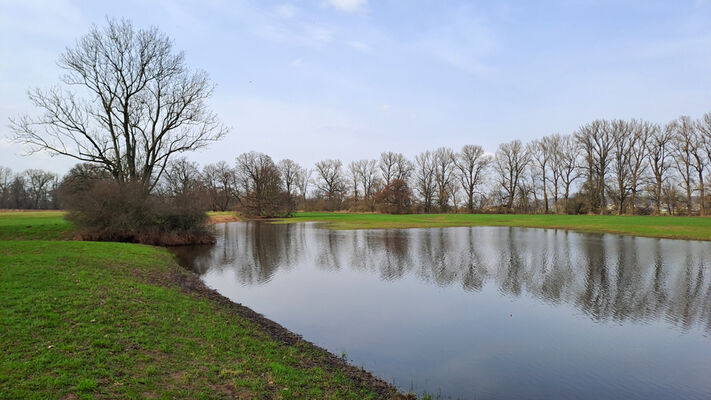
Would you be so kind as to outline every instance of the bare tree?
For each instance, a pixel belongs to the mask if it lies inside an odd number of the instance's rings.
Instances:
[[[52,190],[56,188],[58,179],[57,175],[51,172],[39,169],[29,169],[24,172],[26,178],[27,186],[26,190],[29,195],[31,204],[33,209],[45,208],[49,208],[51,200],[49,197]]]
[[[624,212],[624,205],[630,193],[631,187],[631,172],[629,168],[630,162],[632,142],[632,125],[626,121],[620,120],[613,120],[610,124],[613,147],[613,168],[617,186],[614,195],[616,202],[618,216]]]
[[[359,166],[357,161],[351,161],[348,166],[349,177],[350,183],[349,185],[352,191],[354,203],[359,203],[359,174],[358,170]]]
[[[140,182],[149,191],[159,180],[169,160],[176,154],[203,147],[213,141],[220,139],[227,131],[206,104],[214,88],[205,72],[193,72],[186,67],[183,52],[174,53],[172,41],[156,29],[135,29],[129,21],[109,20],[105,28],[93,26],[88,34],[78,40],[75,47],[66,50],[59,60],[59,66],[65,70],[62,80],[66,87],[31,91],[29,97],[32,103],[44,113],[39,117],[22,116],[10,119],[16,140],[26,144],[32,152],[43,151],[101,165],[119,182]]]
[[[680,194],[677,186],[669,182],[666,182],[663,187],[662,192],[662,197],[668,213],[670,215],[676,215],[678,212],[678,204],[681,198],[681,194]]]
[[[360,189],[360,193],[362,193],[363,199],[368,205],[371,212],[374,208],[374,199],[375,189],[377,182],[377,160],[358,160],[360,161],[355,161],[350,164],[351,174],[352,172],[355,187]]]
[[[405,158],[402,154],[398,154],[398,161],[396,165],[394,178],[404,182],[408,182],[414,170],[414,166],[412,162]]]
[[[529,213],[532,211],[537,212],[544,211],[538,194],[544,192],[542,187],[546,181],[542,177],[542,172],[536,162],[534,162],[531,156],[531,160],[528,164],[526,169],[519,180],[519,186],[518,201],[514,205],[519,211]],[[530,146],[527,144],[526,148],[530,155]]]
[[[543,196],[544,212],[549,214],[549,203],[547,187],[548,178],[548,174],[552,157],[548,141],[542,140],[535,140],[527,145],[527,150],[531,155],[532,163],[531,165],[538,171],[533,171],[536,176],[540,178],[540,185]]]
[[[189,161],[183,157],[171,160],[168,164],[165,171],[163,179],[166,193],[172,196],[181,196],[188,195],[202,189],[203,185],[203,180],[197,163]]]
[[[696,182],[698,185],[699,197],[700,215],[704,216],[706,211],[705,192],[704,174],[708,161],[704,147],[704,135],[699,130],[700,124],[689,121],[691,125],[690,129],[691,148],[690,146],[691,165],[696,174]]]
[[[277,167],[281,175],[281,180],[287,195],[291,204],[291,208],[295,208],[295,199],[296,199],[300,176],[303,175],[303,168],[291,159],[285,159],[278,162]]]
[[[249,152],[238,156],[236,160],[238,180],[243,186],[239,201],[244,211],[249,215],[269,217],[283,215],[292,211],[290,202],[286,193],[282,188],[283,187],[279,170],[271,158],[265,154],[254,152]]]
[[[611,130],[611,125],[608,121],[602,120],[596,120],[579,128],[574,135],[577,142],[583,151],[585,160],[585,169],[587,177],[587,186],[590,191],[591,203],[591,207],[599,207],[599,213],[604,214],[607,204],[605,194],[607,176],[611,161],[611,155],[614,146],[614,142]]]
[[[647,165],[645,162],[647,155],[647,143],[652,135],[658,127],[654,124],[644,121],[640,121],[632,120],[630,155],[628,159],[628,168],[630,175],[630,208],[632,216],[636,213],[637,197],[640,186],[647,177]]]
[[[13,174],[11,169],[7,167],[0,166],[0,208],[9,208],[10,188],[12,182],[12,178]]]
[[[440,212],[447,212],[451,197],[451,182],[453,178],[454,168],[454,154],[452,150],[445,147],[440,147],[433,154],[434,167],[437,201]]]
[[[302,202],[305,202],[307,197],[310,181],[311,183],[312,169],[302,169],[297,177],[297,185]]]
[[[474,213],[474,200],[476,189],[481,183],[485,171],[491,161],[491,157],[486,154],[481,146],[473,145],[465,145],[460,152],[456,154],[454,160],[461,186],[465,193],[467,204],[467,209],[469,213]]]
[[[580,154],[579,155],[580,148],[577,144],[574,137],[570,135],[558,136],[559,142],[557,156],[555,159],[555,168],[558,172],[562,183],[564,202],[564,207],[567,213],[568,207],[568,203],[573,182],[577,180],[580,176],[579,162]]]
[[[683,116],[678,119],[674,125],[675,129],[673,144],[675,166],[680,175],[685,190],[687,214],[691,214],[693,210],[692,195],[693,187],[695,183],[693,175],[693,152],[696,145],[696,140],[694,128],[692,120],[687,116]]]
[[[647,156],[648,163],[654,178],[653,190],[652,193],[655,205],[655,214],[660,216],[663,199],[662,194],[663,185],[667,178],[670,163],[669,159],[671,150],[671,145],[674,138],[675,128],[675,123],[670,123],[661,128],[657,125],[652,126],[649,138],[646,142]]]
[[[699,141],[705,153],[705,158],[706,162],[711,162],[711,112],[707,112],[697,123],[697,128],[699,136]],[[703,184],[700,184],[701,194],[702,210],[705,211],[705,194]]]
[[[415,187],[421,199],[423,207],[425,213],[431,213],[433,205],[436,185],[435,184],[435,164],[432,152],[427,151],[417,155],[415,159]]]
[[[317,182],[317,186],[319,190],[329,203],[329,208],[332,210],[336,209],[340,204],[345,189],[345,185],[342,172],[342,163],[340,160],[330,159],[317,162],[315,165],[318,181]]]
[[[16,175],[12,181],[9,188],[9,208],[22,209],[31,207],[28,197],[26,187],[26,178],[21,175]]]
[[[504,207],[510,212],[512,209],[519,184],[519,181],[530,161],[530,155],[519,139],[511,142],[502,144],[498,148],[495,157],[495,167],[498,174],[498,182],[504,194]]]
[[[413,165],[405,158],[403,154],[390,151],[381,153],[380,159],[378,163],[378,167],[380,170],[384,185],[386,186],[390,184],[393,179],[398,179],[404,181],[408,181],[413,169]]]
[[[558,205],[561,176],[561,172],[560,165],[562,156],[561,151],[562,151],[561,144],[562,138],[560,134],[553,134],[543,138],[541,142],[543,146],[549,154],[548,157],[549,172],[548,177],[548,181],[553,192],[553,206],[556,212],[558,212]]]
[[[228,164],[224,161],[220,161],[215,164],[209,164],[204,167],[202,173],[203,179],[208,191],[212,205],[212,210],[227,211],[238,197],[237,179],[235,170]]]

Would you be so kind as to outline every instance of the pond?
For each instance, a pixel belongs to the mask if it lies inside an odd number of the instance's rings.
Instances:
[[[435,398],[496,399],[711,398],[711,243],[704,242],[643,238],[553,230],[499,227],[334,231],[309,223],[279,225],[252,222],[217,224],[218,241],[214,246],[181,249],[179,257],[199,274],[205,283],[230,299],[247,306],[321,346],[370,371],[404,391],[433,394]]]

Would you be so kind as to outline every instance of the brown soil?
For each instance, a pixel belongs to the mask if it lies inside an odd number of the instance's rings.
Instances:
[[[206,286],[195,273],[181,269],[173,269],[168,274],[155,272],[145,278],[152,283],[167,286],[178,287],[184,292],[223,305],[240,317],[253,323],[274,340],[288,346],[297,346],[305,350],[311,356],[304,358],[307,368],[315,365],[327,371],[343,373],[358,385],[374,393],[381,399],[396,399],[401,400],[416,399],[415,395],[404,395],[398,392],[396,388],[365,370],[349,364],[343,359],[293,333],[279,324],[244,306],[231,300]],[[146,270],[135,271],[139,276]]]

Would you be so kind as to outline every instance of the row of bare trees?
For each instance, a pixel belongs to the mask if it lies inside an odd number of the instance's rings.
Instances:
[[[420,153],[410,160],[400,153],[383,152],[378,159],[354,160],[345,165],[341,160],[327,159],[317,162],[311,170],[287,159],[275,163],[268,155],[253,152],[240,155],[233,166],[223,162],[207,165],[200,171],[196,164],[191,164],[195,183],[204,190],[212,209],[221,210],[240,208],[256,215],[271,215],[288,213],[295,209],[322,210],[376,211],[397,213],[416,212],[487,212],[633,214],[707,214],[707,173],[711,165],[711,112],[697,121],[685,116],[663,125],[637,120],[596,120],[582,126],[571,135],[553,134],[525,144],[518,140],[501,144],[493,155],[477,145],[467,145],[456,151],[446,147]],[[179,188],[181,165],[189,162],[182,159],[167,166],[164,180],[168,187]]]
[[[59,207],[57,192],[59,185],[59,180],[57,174],[41,169],[29,169],[19,173],[15,173],[8,167],[0,166],[0,209],[55,209]]]
[[[232,164],[223,161],[201,166],[182,157],[168,163],[156,188],[163,196],[199,198],[206,208],[221,211],[239,209],[248,215],[265,216],[287,215],[296,209],[315,210],[342,210],[397,213],[418,212],[481,212],[639,214],[706,214],[708,206],[706,196],[707,174],[711,166],[711,112],[697,121],[685,116],[663,125],[637,120],[597,120],[584,125],[570,135],[554,134],[525,144],[518,140],[501,144],[494,154],[485,152],[481,146],[467,145],[456,151],[446,147],[417,154],[412,161],[400,153],[383,152],[378,159],[354,160],[345,165],[341,160],[328,159],[317,162],[310,170],[289,159],[274,162],[267,154],[252,152],[239,155]],[[58,176],[47,171],[29,170],[14,175],[9,168],[0,167],[0,208],[57,208]],[[72,173],[81,175],[83,170],[75,168]]]

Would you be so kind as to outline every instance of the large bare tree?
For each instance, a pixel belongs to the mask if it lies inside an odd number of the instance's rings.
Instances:
[[[453,178],[454,168],[454,153],[450,148],[442,147],[434,151],[433,155],[436,189],[436,196],[439,209],[440,212],[447,212],[449,207],[452,195],[451,188],[451,183]]]
[[[415,187],[421,200],[423,208],[425,213],[431,213],[435,194],[435,168],[434,157],[431,151],[426,151],[415,156]]]
[[[477,145],[465,145],[460,152],[456,154],[454,160],[461,186],[465,193],[467,204],[467,210],[470,214],[474,212],[474,198],[477,188],[481,183],[485,171],[491,161],[491,157],[485,153],[482,147]]]
[[[606,196],[606,180],[609,172],[614,143],[611,126],[610,122],[605,120],[596,120],[579,128],[574,135],[577,142],[583,151],[585,159],[585,169],[587,177],[587,184],[591,197],[591,205],[593,208],[597,207],[600,214],[604,213],[607,207]]]
[[[309,185],[311,182],[311,177],[314,170],[303,168],[300,173],[297,177],[297,187],[299,191],[299,195],[302,202],[306,201],[309,189]]]
[[[10,189],[12,181],[13,173],[11,169],[7,167],[0,166],[0,208],[9,208]]]
[[[693,154],[694,150],[697,145],[696,141],[695,128],[692,120],[687,116],[683,116],[678,119],[674,125],[675,131],[673,143],[675,166],[682,180],[682,184],[685,191],[687,215],[693,212],[692,194],[694,189],[694,158]]]
[[[630,156],[628,159],[628,169],[630,173],[630,208],[631,214],[635,215],[639,189],[643,182],[648,179],[648,172],[647,165],[645,161],[647,156],[647,143],[658,127],[656,125],[646,121],[632,120],[632,136],[630,150]]]
[[[548,160],[549,169],[548,180],[549,186],[552,190],[554,211],[558,212],[558,206],[561,177],[561,172],[560,165],[562,156],[561,152],[562,150],[562,136],[559,134],[553,134],[543,138],[541,142],[543,146],[549,154],[549,162]]]
[[[550,165],[552,162],[552,154],[549,141],[543,140],[534,140],[533,142],[529,143],[527,147],[532,159],[532,177],[534,180],[539,176],[540,180],[543,197],[544,212],[549,214],[549,204],[547,184],[550,177],[549,175]]]
[[[228,164],[224,161],[220,161],[215,164],[209,164],[204,167],[202,173],[202,178],[207,188],[211,203],[212,210],[227,211],[238,197],[237,179],[236,171]]]
[[[60,81],[64,84],[47,90],[36,89],[29,92],[30,101],[41,111],[39,116],[21,116],[10,119],[16,140],[26,144],[31,152],[43,151],[101,165],[119,182],[140,182],[148,191],[156,185],[170,159],[176,154],[200,148],[222,137],[227,131],[207,105],[214,88],[206,72],[190,70],[186,65],[184,54],[174,50],[172,40],[156,28],[137,29],[127,20],[108,20],[105,27],[92,26],[88,34],[79,39],[73,48],[69,48],[61,55],[58,64],[65,72]]]
[[[354,192],[356,195],[356,201],[358,193],[362,193],[362,200],[364,200],[372,211],[374,207],[374,197],[376,184],[378,183],[377,170],[377,160],[370,160],[364,159],[352,162],[351,161],[349,168],[351,172],[354,186],[355,187]]]
[[[568,212],[568,203],[570,196],[571,189],[573,184],[580,176],[579,160],[580,156],[580,148],[576,142],[575,138],[571,135],[560,136],[555,140],[559,140],[557,156],[554,158],[555,162],[555,167],[560,177],[563,191],[564,205],[565,212]]]
[[[321,160],[315,164],[315,168],[318,180],[317,182],[317,186],[319,190],[329,203],[329,208],[335,209],[339,206],[346,187],[343,176],[342,167],[342,161],[335,159]]]
[[[282,184],[280,172],[270,156],[252,151],[248,153],[244,153],[236,158],[236,169],[238,180],[242,186],[239,201],[244,211],[249,215],[270,217],[291,212],[291,205]]]
[[[393,179],[398,179],[404,181],[408,180],[413,170],[413,164],[401,153],[397,153],[390,151],[381,153],[380,159],[378,162],[378,167],[380,170],[384,185],[386,186],[390,184]]]
[[[705,153],[705,160],[707,163],[711,163],[711,112],[704,115],[697,123],[697,129],[699,137],[699,142]],[[702,208],[705,212],[705,194],[704,190],[703,185],[700,184],[701,194]]]
[[[671,163],[669,159],[672,152],[671,144],[674,138],[675,127],[675,123],[668,123],[663,128],[653,124],[649,137],[646,142],[647,157],[648,163],[654,179],[652,192],[652,196],[654,201],[655,215],[660,215],[663,201],[662,197],[663,185],[667,179],[669,170]]]
[[[295,206],[295,201],[297,194],[299,179],[303,173],[303,168],[296,162],[290,159],[285,159],[278,162],[277,167],[281,175],[281,179],[282,183],[290,202]]]
[[[613,120],[610,124],[613,147],[612,156],[613,161],[612,165],[615,179],[617,184],[614,193],[614,197],[617,208],[618,216],[624,212],[624,207],[631,191],[631,172],[629,168],[630,163],[631,151],[633,144],[632,124],[623,120]]]
[[[183,157],[172,159],[167,165],[163,179],[163,184],[161,185],[166,193],[173,196],[187,196],[203,188],[205,183],[204,178],[200,172],[198,163],[190,161]]]
[[[42,208],[48,208],[50,200],[49,199],[51,190],[56,189],[58,182],[58,176],[51,172],[39,169],[29,169],[24,172],[26,178],[27,186],[26,190],[29,195],[29,199],[32,203],[32,207],[35,209]]]
[[[691,157],[691,165],[696,174],[696,182],[698,186],[699,196],[699,211],[701,216],[706,215],[705,186],[705,171],[707,167],[708,160],[704,148],[704,137],[699,129],[702,125],[697,122],[691,121],[687,121],[683,123],[688,123],[692,126],[689,129],[689,133],[691,141],[690,153]]]
[[[519,182],[523,174],[530,162],[530,154],[523,144],[518,139],[514,141],[500,145],[495,155],[495,167],[498,174],[498,182],[504,194],[504,206],[508,212],[511,212],[517,192],[519,188]]]

